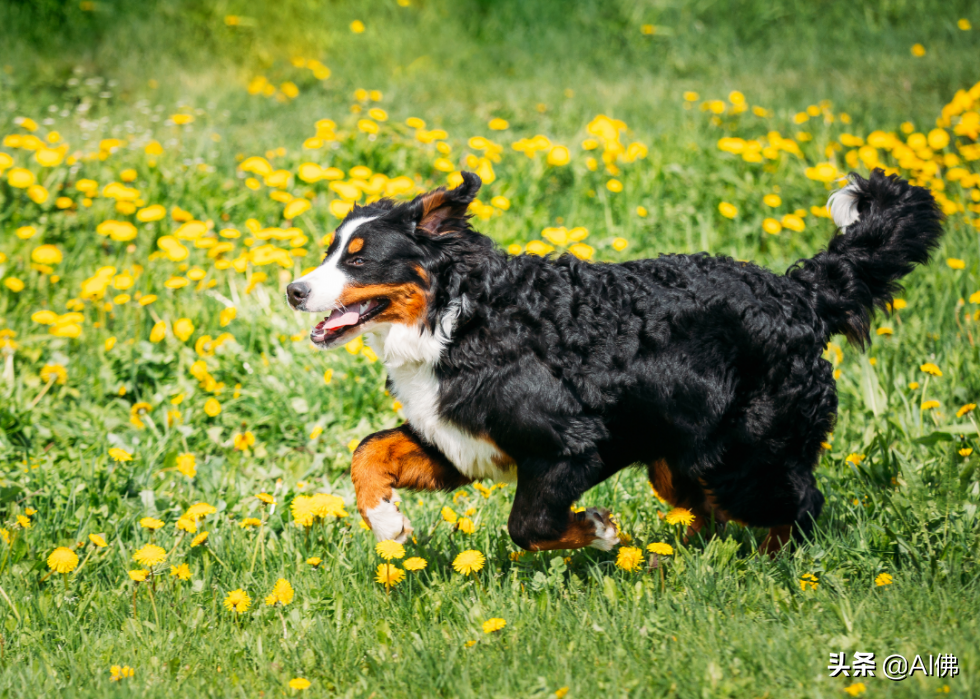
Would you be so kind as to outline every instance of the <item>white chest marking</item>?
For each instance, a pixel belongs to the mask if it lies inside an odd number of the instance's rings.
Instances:
[[[508,458],[492,442],[478,437],[442,417],[439,412],[439,384],[434,368],[451,333],[454,316],[451,312],[448,318],[444,318],[434,334],[424,329],[398,324],[376,329],[365,338],[383,360],[391,380],[394,393],[403,406],[403,411],[412,427],[428,442],[439,449],[460,472],[472,479],[490,478],[496,480],[510,481],[516,479],[516,468],[506,464]]]

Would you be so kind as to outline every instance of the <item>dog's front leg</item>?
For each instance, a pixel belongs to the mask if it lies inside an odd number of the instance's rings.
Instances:
[[[422,442],[407,423],[397,428],[378,432],[364,439],[355,451],[352,460],[351,475],[355,488],[358,510],[379,540],[391,539],[403,543],[410,537],[413,530],[409,520],[398,510],[394,488],[406,488],[414,490],[448,490],[468,484],[472,480],[462,475],[436,448]]]
[[[511,538],[522,548],[532,551],[593,547],[609,551],[618,543],[618,532],[607,511],[590,508],[578,513],[571,512],[571,505],[587,490],[597,483],[602,470],[597,453],[583,456],[557,459],[528,459],[519,463],[517,490],[508,523]]]

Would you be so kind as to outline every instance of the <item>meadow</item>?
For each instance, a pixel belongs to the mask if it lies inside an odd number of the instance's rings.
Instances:
[[[634,0],[555,2],[409,0],[237,2],[7,2],[0,4],[0,390],[0,696],[587,697],[866,697],[980,696],[979,446],[976,404],[980,402],[980,16],[974,3],[891,0],[867,7],[841,3]],[[358,516],[347,468],[358,440],[401,421],[378,358],[359,340],[330,353],[315,352],[308,340],[310,317],[287,309],[284,286],[320,261],[336,225],[353,205],[384,196],[404,199],[476,171],[485,184],[471,210],[475,226],[512,254],[572,254],[597,264],[702,249],[780,270],[822,249],[835,230],[824,204],[846,173],[883,167],[932,190],[948,218],[936,259],[913,273],[889,313],[879,314],[864,353],[835,337],[826,352],[838,382],[841,411],[816,474],[827,501],[812,542],[771,558],[755,552],[764,532],[732,524],[711,538],[683,536],[685,516],[659,500],[641,470],[623,472],[578,502],[615,512],[622,544],[614,550],[524,554],[511,543],[505,527],[513,486],[481,483],[448,494],[401,494],[416,536],[404,546],[378,544]],[[959,674],[886,680],[881,662],[889,655],[956,655]],[[829,653],[876,653],[877,676],[829,676]]]

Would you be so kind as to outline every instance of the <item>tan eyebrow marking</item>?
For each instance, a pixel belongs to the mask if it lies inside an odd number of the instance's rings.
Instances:
[[[348,252],[352,254],[358,252],[363,248],[364,242],[362,238],[355,238],[348,244]]]

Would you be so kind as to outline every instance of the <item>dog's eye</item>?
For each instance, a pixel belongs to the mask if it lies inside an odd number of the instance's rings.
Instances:
[[[360,257],[355,257],[348,260],[347,264],[354,266],[360,266],[364,264],[364,259]]]

